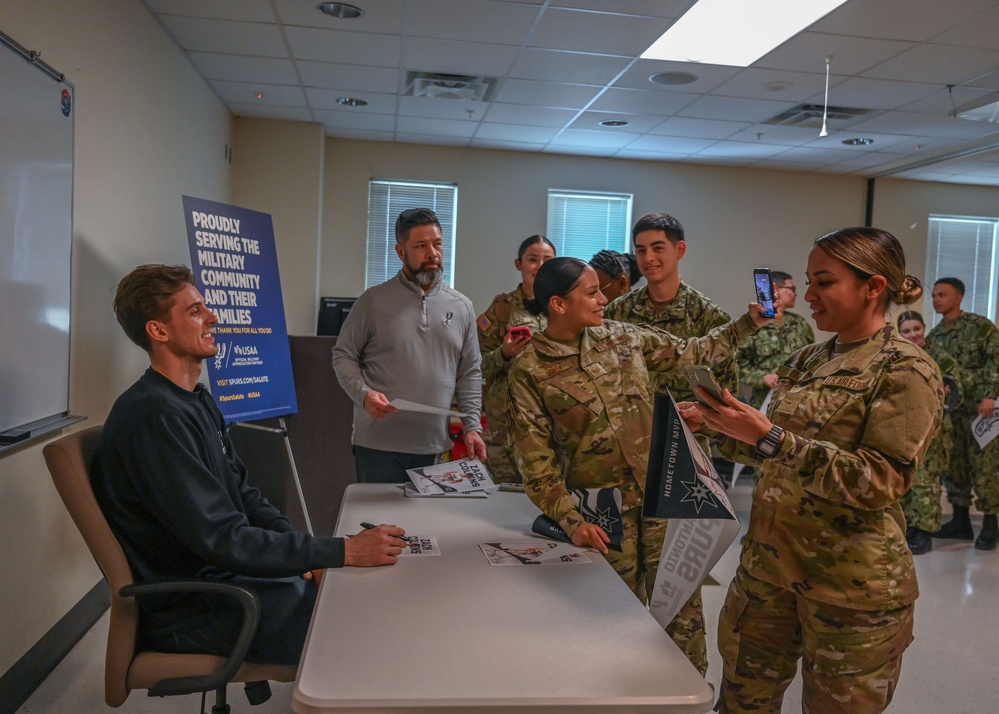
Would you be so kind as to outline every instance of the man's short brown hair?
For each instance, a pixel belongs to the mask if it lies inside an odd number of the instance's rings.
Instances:
[[[152,264],[139,266],[123,278],[118,284],[113,304],[114,311],[119,323],[130,340],[148,352],[151,346],[145,325],[151,320],[159,320],[164,321],[170,311],[175,294],[189,284],[194,284],[193,275],[190,269],[183,265],[173,265]]]

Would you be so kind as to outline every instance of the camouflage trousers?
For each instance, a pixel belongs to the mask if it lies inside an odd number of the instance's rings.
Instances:
[[[640,517],[641,507],[633,507],[624,510],[622,516],[624,528],[621,553],[611,549],[605,557],[615,570],[641,601],[647,605],[651,596],[662,550],[663,539],[668,521],[661,519],[644,519]],[[703,607],[700,588],[698,588],[666,628],[666,632],[704,677],[708,666]]]
[[[513,446],[504,440],[504,443],[496,443],[488,432],[485,436],[487,455],[487,468],[495,483],[522,483],[522,476],[515,462]]]
[[[917,470],[911,488],[902,498],[900,502],[905,516],[907,526],[933,532],[941,527],[941,505],[942,479],[949,470],[949,462],[954,442],[953,425],[949,415],[945,415],[939,433],[931,444]]]
[[[767,714],[781,711],[784,693],[796,674],[798,659],[802,660],[802,714],[870,714],[884,711],[891,700],[900,675],[902,654],[912,640],[913,605],[891,610],[862,611],[836,607],[804,598],[795,592],[753,578],[740,566],[731,584],[719,620],[718,646],[723,660],[723,675],[717,711],[727,714],[746,713]]]
[[[971,431],[970,422],[974,417],[974,413],[962,411],[952,413],[954,436],[954,446],[951,452],[950,467],[944,480],[949,502],[954,506],[971,507],[973,492],[977,499],[974,505],[985,514],[999,514],[999,439],[992,440],[984,450],[980,448]]]

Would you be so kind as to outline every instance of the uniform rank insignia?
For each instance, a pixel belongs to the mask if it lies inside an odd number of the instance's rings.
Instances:
[[[491,327],[492,323],[486,315],[485,313],[479,315],[476,321],[477,324],[480,329],[485,332]]]

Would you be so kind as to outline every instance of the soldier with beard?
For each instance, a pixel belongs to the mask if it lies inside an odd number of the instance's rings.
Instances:
[[[333,350],[333,366],[341,386],[354,402],[353,448],[358,482],[406,483],[406,469],[432,465],[438,455],[451,449],[447,417],[395,409],[389,402],[400,399],[449,410],[454,396],[464,417],[464,441],[470,455],[486,461],[486,449],[481,434],[481,360],[476,331],[475,312],[469,299],[443,283],[441,226],[434,212],[426,208],[404,210],[396,220],[396,252],[404,265],[393,279],[365,291],[349,312]]]

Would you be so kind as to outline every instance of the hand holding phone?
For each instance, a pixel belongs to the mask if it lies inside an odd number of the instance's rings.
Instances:
[[[697,393],[695,388],[700,387],[713,397],[719,401],[724,401],[722,394],[723,390],[712,373],[709,367],[702,365],[689,365],[684,367],[684,374],[687,379],[695,399],[705,406],[709,406]]]
[[[763,306],[762,316],[768,318],[773,318],[776,314],[774,303],[774,297],[773,278],[770,268],[756,268],[754,271],[754,281],[756,293],[756,301]]]
[[[532,332],[530,327],[526,325],[521,325],[510,328],[509,332],[514,339],[522,339],[524,338],[529,339],[532,337]]]

